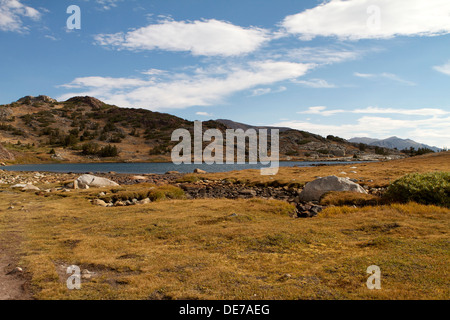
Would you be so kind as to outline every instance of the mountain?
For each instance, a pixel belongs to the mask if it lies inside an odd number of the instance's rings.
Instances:
[[[135,162],[162,162],[171,160],[171,150],[178,142],[171,141],[172,132],[177,129],[188,129],[193,135],[194,123],[190,121],[165,113],[155,112],[143,109],[123,108],[107,104],[93,97],[74,97],[66,101],[61,102],[46,96],[28,96],[6,105],[0,105],[0,160],[10,163],[74,162],[118,161]],[[375,147],[369,147],[361,151],[358,146],[338,137],[330,136],[326,138],[312,133],[286,128],[280,128],[280,159],[307,160],[349,157],[364,155],[376,155]],[[269,130],[274,128],[253,126],[222,119],[203,122],[203,130],[218,129],[225,135],[226,129],[235,129],[264,128]],[[391,151],[391,154],[398,155],[397,151]],[[204,147],[210,143],[204,141]]]
[[[436,152],[443,150],[436,147],[432,147],[428,145],[416,142],[410,139],[402,139],[394,136],[383,140],[378,139],[366,138],[353,138],[348,140],[349,142],[356,143],[362,143],[370,145],[375,146],[392,149],[398,148],[396,149],[400,150],[409,149],[412,147],[416,150],[420,148],[425,148],[430,149]]]

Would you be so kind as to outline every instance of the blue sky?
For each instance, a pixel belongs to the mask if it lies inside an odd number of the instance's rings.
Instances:
[[[281,125],[324,135],[332,134],[348,138],[359,136],[386,138],[394,135],[441,147],[450,147],[450,0],[334,0],[330,1],[258,0],[70,0],[0,0],[0,104],[10,103],[23,96],[44,94],[62,100],[78,95],[89,95],[122,107],[136,107],[169,113],[191,120],[226,119],[258,125]],[[66,22],[70,15],[66,11],[71,4],[81,8],[81,30],[67,30]]]

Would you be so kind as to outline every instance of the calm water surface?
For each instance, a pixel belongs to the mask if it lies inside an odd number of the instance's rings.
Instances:
[[[253,169],[258,169],[266,167],[260,164],[253,165],[251,164],[216,164],[212,165],[202,164],[188,164],[176,165],[172,163],[98,163],[86,164],[43,164],[21,165],[2,167],[2,169],[9,171],[33,171],[48,172],[69,173],[67,172],[80,173],[90,172],[97,173],[103,173],[112,172],[127,174],[163,174],[169,171],[177,171],[183,173],[192,173],[197,168],[210,172],[227,172],[236,170]],[[353,162],[340,162],[336,161],[324,162],[284,161],[280,163],[280,167],[310,167],[319,164],[333,165],[342,164],[350,164],[361,163],[357,161]]]

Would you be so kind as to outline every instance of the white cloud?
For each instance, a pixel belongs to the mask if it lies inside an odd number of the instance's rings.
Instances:
[[[438,66],[432,67],[437,71],[447,75],[450,75],[450,61],[447,62],[447,63],[441,66]]]
[[[336,85],[329,83],[325,80],[321,79],[311,79],[309,80],[293,80],[292,82],[303,85],[307,87],[316,88],[336,88]]]
[[[94,96],[107,102],[126,107],[139,107],[157,110],[172,108],[179,109],[195,106],[208,106],[224,102],[225,98],[235,93],[261,86],[267,86],[283,81],[295,79],[305,74],[312,66],[307,64],[279,61],[265,60],[261,61],[251,62],[244,66],[232,66],[218,74],[216,68],[212,68],[210,73],[206,70],[192,74],[185,73],[168,75],[163,79],[153,78],[149,80],[132,78],[116,78],[94,77],[78,78],[71,82],[62,86],[66,88],[78,88],[87,91],[66,93],[58,99],[63,100],[76,95],[87,95]]]
[[[395,74],[389,73],[372,74],[355,72],[354,76],[361,78],[370,79],[386,79],[410,86],[414,86],[417,84],[411,81],[405,80]]]
[[[330,119],[330,123],[316,122],[310,122],[312,119],[283,121],[272,125],[286,127],[318,133],[324,136],[330,135],[337,135],[348,139],[356,136],[360,136],[383,139],[395,135],[401,136],[434,146],[443,147],[448,147],[450,139],[450,111],[443,109],[431,108],[409,109],[387,108],[371,107],[345,110],[343,109],[329,109],[325,106],[315,106],[296,113],[301,114],[318,115],[327,117],[343,113],[358,115],[363,115],[359,118],[350,117],[347,115],[343,120],[335,121],[334,118]],[[396,115],[396,119],[386,116],[379,116],[382,114],[387,115],[389,114]],[[414,115],[416,118],[409,117]]]
[[[24,5],[20,1],[16,0],[0,0],[0,31],[24,32],[29,31],[27,27],[23,25],[22,18],[29,18],[33,20],[37,20],[40,19],[41,15],[37,10],[31,7]]]
[[[105,10],[109,10],[113,8],[117,7],[118,3],[124,0],[95,0],[96,3],[100,5],[100,9]],[[86,0],[84,1],[88,1],[90,0]]]
[[[398,36],[434,36],[450,33],[450,1],[444,0],[339,0],[325,1],[313,8],[294,15],[287,16],[281,24],[288,33],[299,35],[302,40],[310,40],[318,36],[335,37],[344,40],[375,39],[386,39]]]
[[[383,139],[390,136],[399,135],[405,138],[409,138],[432,146],[445,147],[449,145],[450,137],[450,117],[438,116],[429,117],[425,119],[394,119],[387,117],[364,116],[352,122],[348,121],[344,124],[323,124],[313,123],[306,121],[295,121],[297,120],[279,122],[271,125],[286,127],[317,133],[324,136],[330,135],[336,135],[348,139],[357,136],[364,136]]]
[[[253,89],[252,96],[259,96],[268,94],[272,92],[272,89],[270,88],[259,88],[254,90]]]
[[[299,114],[312,114],[316,115],[329,116],[334,115],[338,113],[342,113],[347,111],[339,109],[337,110],[325,110],[328,108],[324,106],[316,106],[314,107],[309,107],[308,110],[304,111],[296,112]]]
[[[429,108],[415,109],[404,109],[384,108],[372,107],[368,107],[363,109],[356,109],[349,112],[355,113],[374,114],[393,114],[404,115],[427,116],[437,116],[450,114],[450,111],[446,111],[442,109]]]
[[[268,94],[273,93],[279,93],[283,92],[287,90],[287,88],[283,86],[280,87],[275,90],[271,88],[259,88],[252,91],[252,96],[259,96]]]
[[[205,112],[198,112],[195,114],[200,116],[207,117],[212,117],[213,115],[209,113]]]
[[[450,111],[448,111],[441,109],[432,108],[410,109],[381,108],[377,107],[370,106],[365,108],[353,109],[343,110],[345,109],[334,109],[330,110],[325,106],[313,106],[315,107],[310,107],[305,111],[296,112],[299,114],[312,114],[325,116],[329,116],[341,113],[366,114],[395,114],[399,115],[422,116],[442,116],[449,115]]]
[[[266,42],[271,40],[267,30],[254,27],[245,28],[234,25],[228,22],[220,21],[214,19],[197,21],[175,21],[167,19],[154,24],[125,33],[107,34],[100,34],[95,37],[97,43],[101,45],[114,47],[120,50],[150,50],[185,51],[190,52],[196,56],[236,56],[250,53],[258,49]]]
[[[75,78],[72,82],[59,86],[65,88],[80,88],[87,87],[96,88],[111,89],[120,88],[135,87],[139,86],[150,85],[154,83],[151,81],[133,78],[122,78],[100,77],[83,77],[81,78]]]
[[[296,61],[307,63],[328,64],[345,62],[346,61],[355,60],[361,57],[366,52],[361,50],[352,50],[343,48],[333,47],[304,47],[290,50],[287,54],[288,57]]]

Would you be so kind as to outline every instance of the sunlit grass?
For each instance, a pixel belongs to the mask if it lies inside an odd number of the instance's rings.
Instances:
[[[22,251],[22,264],[31,275],[35,297],[39,299],[433,299],[446,299],[450,298],[448,277],[450,210],[439,207],[419,205],[414,203],[362,208],[334,207],[326,209],[319,217],[312,219],[292,219],[293,207],[284,202],[261,200],[169,200],[139,206],[115,208],[102,208],[91,205],[87,199],[96,191],[77,191],[64,199],[55,196],[39,197],[33,194],[1,194],[0,207],[4,208],[13,202],[15,210],[0,210],[0,233],[15,231],[23,234]],[[81,290],[69,291],[65,285],[65,268],[73,264],[95,273],[92,279],[83,281]],[[364,286],[367,279],[366,268],[373,264],[380,266],[382,273],[382,290],[370,291]]]

